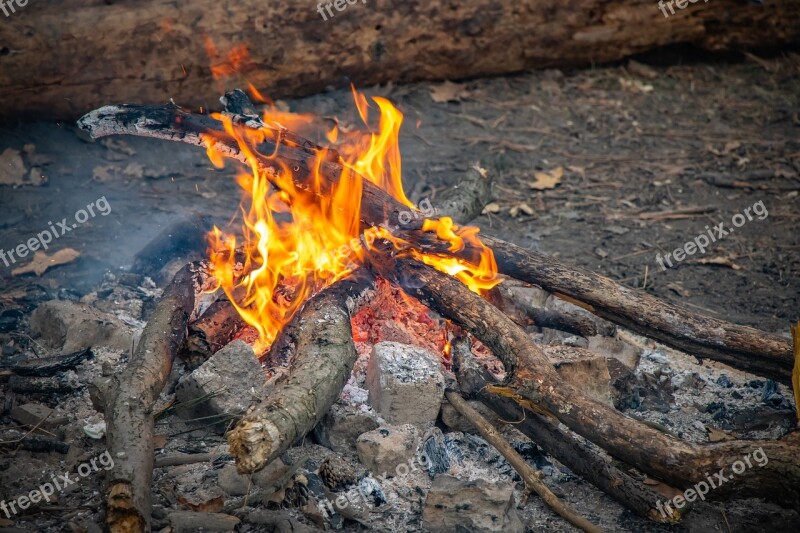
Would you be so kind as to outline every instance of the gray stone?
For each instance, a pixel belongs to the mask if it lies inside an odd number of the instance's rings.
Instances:
[[[412,424],[422,427],[431,426],[439,413],[444,394],[444,379],[442,375],[438,356],[430,351],[417,347],[393,342],[381,342],[374,346],[367,368],[366,387],[369,392],[369,403],[382,416],[393,425]]]
[[[42,404],[32,402],[13,408],[10,413],[10,417],[21,424],[33,427],[38,427],[44,429],[53,429],[67,422],[67,417],[54,417],[52,409]]]
[[[415,456],[419,440],[419,432],[416,426],[409,424],[399,426],[393,426],[387,425],[359,436],[356,445],[356,449],[360,460],[374,475],[392,477],[398,474],[402,475],[403,471],[398,471],[398,467],[403,464],[407,465],[410,471],[412,460]]]
[[[181,418],[188,419],[219,416],[221,421],[213,427],[222,434],[230,421],[227,416],[240,416],[249,406],[255,398],[263,398],[268,391],[265,374],[251,347],[243,341],[238,340],[229,344],[215,354],[195,370],[181,379],[176,388],[177,399],[179,403],[177,413]]]
[[[101,312],[85,304],[69,301],[52,300],[39,305],[30,318],[31,333],[49,348],[66,353],[74,352],[88,347],[109,349],[119,351],[129,351],[132,345],[133,334],[128,326],[112,315]]]
[[[280,458],[277,458],[262,469],[254,473],[252,479],[254,485],[264,490],[267,494],[271,494],[280,489],[279,484],[279,480],[288,472],[289,468]]]
[[[440,474],[435,477],[425,502],[422,519],[424,530],[433,533],[449,533],[455,531],[488,532],[523,533],[525,529],[517,513],[511,484],[491,483],[483,480],[463,481],[448,475]]]
[[[362,407],[338,402],[333,405],[320,422],[314,429],[314,436],[322,445],[340,453],[352,453],[358,436],[379,426],[375,413],[366,406]]]
[[[227,464],[218,472],[218,486],[230,496],[243,496],[247,494],[251,485],[251,481],[250,476],[242,475],[237,472],[236,466],[232,464]]]
[[[207,513],[187,511],[176,511],[169,513],[168,518],[174,533],[195,533],[199,531],[208,532],[233,532],[240,522],[238,518],[230,515],[219,513]]]

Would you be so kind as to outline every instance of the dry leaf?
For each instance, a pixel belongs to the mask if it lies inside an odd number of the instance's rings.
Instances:
[[[526,203],[522,203],[512,207],[509,211],[509,213],[512,218],[516,218],[522,213],[529,216],[533,216],[534,210]]]
[[[491,202],[485,206],[482,212],[482,214],[495,214],[500,213],[501,209],[499,204],[495,202]]]
[[[529,183],[530,188],[537,190],[553,189],[560,183],[564,173],[564,168],[560,166],[546,172],[536,172],[534,175],[536,181]]]
[[[445,81],[444,83],[430,87],[430,94],[431,98],[435,103],[458,102],[466,98],[470,95],[469,91],[462,85],[453,83],[449,81]]]
[[[30,183],[25,178],[28,173],[28,171],[24,163],[20,151],[8,148],[0,154],[0,185],[25,185]]]
[[[127,156],[132,156],[136,154],[136,152],[128,143],[123,140],[112,137],[108,137],[101,140],[100,143],[108,149],[115,152],[118,152]],[[109,159],[119,160],[118,154],[110,155]]]
[[[72,248],[66,248],[55,252],[51,257],[42,251],[35,252],[33,259],[30,263],[12,270],[11,274],[14,276],[32,272],[39,276],[52,267],[70,263],[82,255]]]
[[[98,166],[93,169],[93,174],[92,176],[93,180],[97,181],[102,183],[109,182],[115,179],[116,174],[121,171],[120,167],[113,165],[107,165],[103,166]]]
[[[694,261],[699,264],[709,265],[722,266],[730,268],[734,270],[740,270],[743,268],[737,264],[733,262],[733,258],[729,257],[721,256],[714,256],[716,257],[696,259],[698,260]]]
[[[177,496],[177,501],[186,508],[192,511],[197,512],[216,513],[222,511],[224,504],[224,496],[219,496],[206,501],[195,504],[181,496]]]
[[[732,436],[725,432],[711,427],[707,427],[708,436],[711,443],[728,441],[729,440],[736,440]]]

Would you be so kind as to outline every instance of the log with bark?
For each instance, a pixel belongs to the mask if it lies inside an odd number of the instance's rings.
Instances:
[[[567,265],[543,253],[526,249],[485,235],[481,240],[492,249],[500,272],[579,302],[592,313],[698,357],[717,360],[738,368],[788,383],[794,362],[790,341],[776,335],[702,315],[620,284],[610,279],[584,269]],[[225,131],[221,122],[208,116],[185,112],[175,104],[161,106],[120,105],[103,107],[80,118],[79,125],[95,138],[117,134],[128,134],[184,142],[206,148],[206,139],[212,139],[214,149],[224,156],[243,161],[247,160],[235,139]],[[227,94],[223,101],[234,102],[232,119],[242,128],[257,127],[266,133],[264,142],[255,147],[254,154],[261,169],[269,175],[291,171],[293,181],[299,190],[310,190],[314,182],[321,187],[314,194],[326,194],[342,175],[342,167],[333,151],[320,152],[317,146],[277,127],[266,125],[255,116],[237,114],[244,108],[241,91]],[[421,231],[422,217],[401,223],[400,215],[408,212],[408,208],[368,181],[363,180],[360,216],[362,230],[382,224],[392,229],[397,236],[425,251],[448,253],[434,237]],[[467,247],[458,254],[467,261],[474,260],[476,251]],[[314,168],[319,168],[320,180],[311,179]],[[325,160],[316,164],[321,152]]]
[[[207,0],[112,2],[59,0],[33,3],[11,15],[0,27],[0,113],[31,111],[53,118],[73,118],[111,98],[123,101],[165,102],[172,98],[197,108],[214,102],[220,76],[229,84],[250,82],[275,98],[310,94],[352,80],[359,85],[432,79],[460,79],[517,72],[533,68],[593,64],[616,60],[665,45],[688,43],[707,50],[738,50],[750,48],[781,48],[800,41],[800,5],[794,0],[771,0],[763,3],[729,0],[695,3],[666,17],[653,0],[575,0],[569,3],[550,1],[475,0],[468,2],[371,0],[367,2],[331,2],[299,4],[242,0],[233,4]],[[340,11],[325,6],[343,5],[347,11]]]
[[[105,493],[106,509],[106,523],[110,531],[120,533],[149,531],[151,515],[151,489],[154,455],[154,406],[171,372],[175,356],[184,339],[189,318],[193,312],[196,296],[202,289],[205,270],[200,264],[189,264],[178,272],[172,282],[165,290],[146,326],[128,364],[121,370],[109,378],[100,378],[94,383],[95,391],[93,395],[100,403],[105,413],[108,451],[115,460],[109,475],[110,485]]]
[[[729,477],[712,494],[716,498],[737,490],[794,505],[800,502],[800,457],[792,436],[779,440],[739,440],[703,445],[691,444],[631,418],[613,408],[589,399],[582,389],[562,380],[542,351],[522,329],[496,308],[453,278],[417,261],[399,258],[395,261],[374,262],[373,267],[402,287],[404,280],[414,279],[414,284],[403,286],[407,292],[475,336],[502,361],[507,374],[501,385],[488,391],[512,398],[522,407],[556,419],[573,431],[604,449],[613,456],[662,481],[680,488],[688,488],[707,478],[710,472],[728,473]],[[749,458],[760,448],[769,462],[730,476],[731,465],[745,457]]]
[[[253,472],[263,468],[311,430],[320,420],[339,396],[349,377],[357,357],[352,335],[350,317],[369,296],[373,288],[373,279],[364,269],[355,272],[352,277],[337,282],[311,298],[282,331],[270,350],[269,360],[289,360],[289,368],[266,397],[253,405],[228,435],[228,442],[240,473]]]

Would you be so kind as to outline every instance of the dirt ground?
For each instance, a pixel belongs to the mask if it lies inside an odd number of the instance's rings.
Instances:
[[[486,233],[548,253],[664,299],[730,321],[788,335],[789,324],[800,318],[800,54],[764,59],[753,56],[739,61],[659,62],[649,56],[647,68],[640,63],[571,71],[551,70],[457,84],[421,84],[366,89],[367,94],[387,96],[406,114],[401,140],[406,189],[414,201],[429,198],[458,183],[463,172],[476,161],[489,170],[495,180],[495,200],[475,222]],[[32,144],[25,161],[41,169],[47,182],[40,186],[0,186],[0,250],[12,249],[101,198],[106,198],[111,212],[91,217],[51,243],[48,253],[70,247],[81,256],[42,275],[11,275],[29,257],[7,266],[0,261],[0,309],[29,311],[39,302],[55,298],[77,299],[96,288],[107,272],[122,272],[146,243],[181,217],[209,216],[216,225],[227,225],[241,201],[233,165],[215,170],[202,150],[179,144],[133,137],[93,143],[70,124],[17,122],[0,125],[0,152]],[[343,89],[287,103],[292,110],[335,116],[352,107],[350,91]],[[658,259],[711,230],[722,222],[728,234],[670,268],[662,269]],[[22,348],[38,351],[24,331],[12,331],[2,354],[10,357]],[[761,518],[750,512],[738,530],[756,531]],[[627,524],[631,531],[640,531],[644,523],[634,517]],[[57,473],[60,468],[38,464],[42,469]]]

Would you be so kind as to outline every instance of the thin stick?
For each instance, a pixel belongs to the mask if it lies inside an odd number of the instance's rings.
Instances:
[[[520,475],[524,481],[527,489],[535,492],[559,515],[570,523],[588,533],[603,533],[602,529],[581,516],[570,506],[559,499],[541,480],[541,472],[535,470],[502,438],[494,427],[477,411],[473,408],[455,391],[446,391],[445,395],[452,406],[463,416],[476,426],[484,439],[494,446]]]

